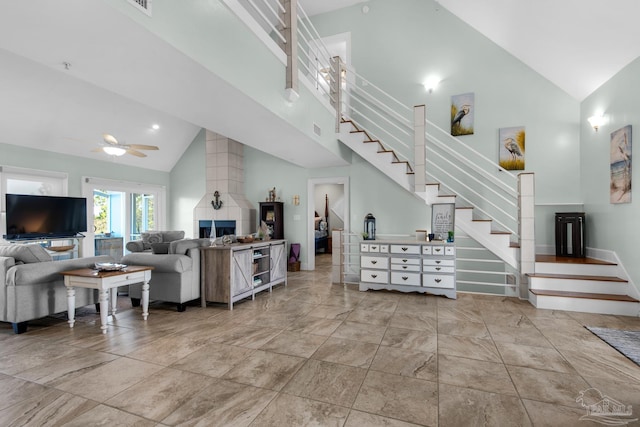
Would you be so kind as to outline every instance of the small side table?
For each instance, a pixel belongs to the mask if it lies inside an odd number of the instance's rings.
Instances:
[[[111,306],[112,314],[115,314],[117,302],[117,287],[143,282],[142,293],[142,316],[145,321],[148,316],[149,292],[149,281],[151,277],[151,271],[155,267],[147,266],[128,266],[124,270],[112,271],[99,271],[88,268],[66,271],[60,273],[64,276],[64,283],[67,288],[68,316],[68,323],[72,329],[75,322],[75,287],[94,289],[99,290],[99,295],[101,326],[102,333],[106,335],[107,325],[109,292],[111,295]]]

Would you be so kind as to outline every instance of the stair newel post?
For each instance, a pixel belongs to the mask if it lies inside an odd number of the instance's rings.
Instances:
[[[342,101],[342,90],[341,79],[343,67],[343,62],[339,56],[335,56],[330,59],[331,66],[330,75],[331,75],[330,82],[330,101],[336,112],[336,133],[340,132]]]
[[[532,173],[522,173],[518,175],[518,222],[520,241],[520,298],[524,299],[528,299],[528,277],[525,275],[535,273],[535,175]]]
[[[426,129],[426,109],[425,105],[414,106],[414,192],[422,193],[426,191],[426,139],[425,135]]]
[[[287,56],[286,79],[286,83],[285,90],[289,99],[293,101],[299,96],[298,87],[298,56],[297,52],[298,48],[297,17],[298,0],[283,0],[284,11],[281,15],[285,26],[280,30],[286,42],[281,44],[284,51]]]

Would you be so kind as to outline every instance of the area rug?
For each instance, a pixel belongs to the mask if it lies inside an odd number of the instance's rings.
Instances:
[[[629,331],[587,326],[586,328],[601,339],[638,365],[640,366],[640,331]]]

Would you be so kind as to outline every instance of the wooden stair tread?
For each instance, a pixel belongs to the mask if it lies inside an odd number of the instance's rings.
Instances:
[[[588,280],[597,281],[616,282],[627,283],[628,280],[621,278],[613,276],[604,276],[582,275],[558,274],[536,273],[531,274],[527,274],[528,277],[539,278],[546,278],[568,280]]]
[[[472,222],[492,222],[492,220],[490,219],[473,219]]]
[[[507,231],[497,231],[492,230],[490,234],[499,235],[508,235],[512,234],[511,232]]]
[[[520,248],[520,244],[515,242],[511,242],[510,245],[511,248]]]
[[[639,301],[627,295],[604,294],[598,293],[589,293],[575,292],[552,290],[546,290],[530,289],[529,291],[534,294],[540,296],[549,296],[566,297],[573,298],[594,299],[616,301],[633,302],[638,303]]]
[[[584,264],[611,265],[616,265],[618,264],[597,259],[585,257],[584,258],[578,257],[559,257],[554,255],[536,254],[536,262],[557,263]]]

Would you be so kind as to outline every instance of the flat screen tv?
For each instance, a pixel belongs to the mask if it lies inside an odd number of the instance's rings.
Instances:
[[[87,231],[87,217],[86,198],[25,195],[6,194],[6,226],[7,234],[3,237],[8,240],[47,238],[72,237]]]

